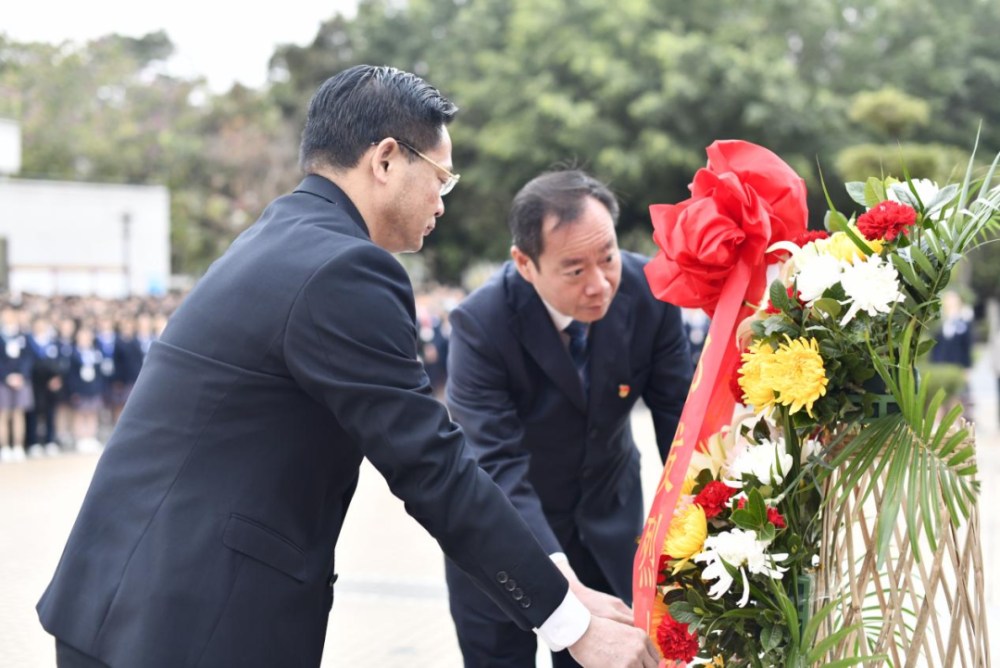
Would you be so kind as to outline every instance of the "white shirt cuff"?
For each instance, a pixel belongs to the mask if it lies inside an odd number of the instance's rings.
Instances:
[[[591,618],[591,613],[579,600],[572,591],[568,590],[566,596],[560,605],[542,625],[534,631],[546,644],[552,652],[559,652],[576,643],[588,630]]]
[[[568,558],[566,554],[561,552],[557,552],[549,555],[551,560],[555,563],[568,562]]]

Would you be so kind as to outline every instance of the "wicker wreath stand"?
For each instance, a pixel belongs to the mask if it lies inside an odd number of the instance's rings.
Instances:
[[[884,473],[870,497],[861,504],[862,493],[870,481],[866,474],[838,512],[828,511],[824,516],[820,566],[817,571],[814,608],[843,596],[841,605],[820,631],[817,642],[837,629],[863,622],[863,629],[830,649],[821,665],[854,656],[888,655],[888,660],[872,660],[863,666],[978,668],[991,666],[984,589],[979,506],[972,505],[969,518],[955,531],[946,506],[940,508],[941,530],[936,552],[921,532],[919,562],[915,557],[906,530],[903,512],[899,514],[888,556],[882,569],[876,567],[876,516],[885,482]],[[828,491],[843,474],[843,466],[826,483]]]

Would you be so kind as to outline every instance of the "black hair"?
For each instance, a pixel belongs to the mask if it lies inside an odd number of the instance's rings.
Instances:
[[[310,102],[300,148],[300,165],[304,172],[312,172],[319,168],[341,170],[353,168],[370,145],[390,136],[422,152],[432,151],[441,141],[441,128],[449,123],[457,111],[456,106],[416,75],[385,66],[358,65],[334,75],[321,85]]]
[[[509,223],[514,245],[524,253],[538,266],[538,260],[544,250],[542,232],[545,218],[554,215],[557,219],[555,230],[565,224],[573,223],[579,218],[587,197],[592,197],[604,205],[610,214],[615,225],[618,221],[619,207],[616,197],[609,187],[581,170],[574,169],[547,172],[531,180],[518,192],[513,201],[509,216]]]

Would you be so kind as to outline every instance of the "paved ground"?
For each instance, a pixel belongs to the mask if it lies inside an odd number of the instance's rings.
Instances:
[[[448,668],[462,665],[446,603],[442,559],[437,546],[403,510],[403,504],[390,495],[384,481],[367,464],[337,551],[340,576],[323,665],[356,668],[371,666],[406,666],[410,668]],[[0,668],[33,668],[53,665],[52,641],[38,625],[33,608],[55,567],[97,461],[97,455],[73,455],[0,467]],[[981,372],[974,382],[979,413],[980,455],[983,485],[983,509],[1000,507],[1000,444],[994,381]],[[1000,572],[1000,518],[984,513],[987,602],[991,605],[991,626],[1000,632],[1000,596],[996,574]],[[660,471],[649,416],[640,409],[634,416],[635,433],[643,455],[644,489],[653,490]],[[540,652],[539,666],[550,666],[547,656]]]

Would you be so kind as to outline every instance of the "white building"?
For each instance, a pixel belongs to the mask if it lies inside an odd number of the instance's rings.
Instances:
[[[10,178],[2,175],[20,168],[20,134],[16,125],[0,121],[0,284],[15,292],[27,292],[46,295],[57,294],[97,295],[111,297],[161,293],[167,288],[170,275],[169,221],[170,215],[169,191],[164,187],[102,184]]]

